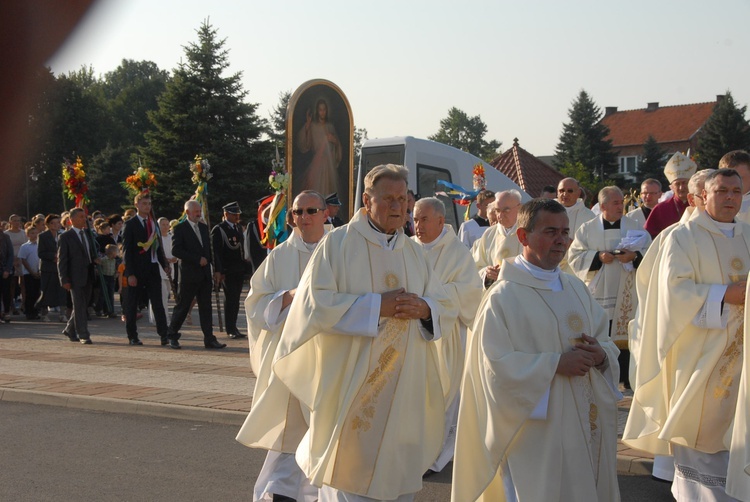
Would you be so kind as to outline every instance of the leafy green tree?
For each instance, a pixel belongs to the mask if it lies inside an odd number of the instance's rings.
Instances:
[[[600,122],[602,115],[600,108],[593,102],[585,90],[581,90],[568,113],[570,121],[564,125],[556,151],[555,165],[559,168],[579,163],[594,175],[606,180],[613,178],[617,170],[617,155],[612,149],[612,141],[605,138],[609,135],[609,128]]]
[[[639,183],[648,178],[656,179],[660,181],[665,188],[668,184],[663,171],[667,160],[665,157],[667,152],[660,147],[656,139],[651,135],[649,135],[643,146],[643,154],[638,167],[638,173]]]
[[[575,178],[584,189],[585,193],[585,203],[588,208],[596,204],[599,191],[610,183],[604,181],[580,162],[563,165],[559,171],[566,177],[570,177]]]
[[[240,72],[227,76],[223,75],[229,66],[228,51],[225,47],[226,39],[217,39],[217,31],[205,20],[197,31],[198,42],[185,45],[186,61],[179,63],[158,102],[158,109],[148,115],[155,128],[146,133],[145,164],[153,170],[159,182],[156,192],[162,196],[158,203],[162,211],[177,215],[181,210],[182,204],[194,191],[188,167],[197,153],[210,162],[214,176],[209,185],[210,205],[215,221],[222,204],[235,199],[247,207],[265,191],[270,162],[273,157],[271,142],[259,140],[266,128],[266,121],[256,115],[257,104],[246,103],[247,93],[242,87]]]
[[[123,59],[120,65],[114,70],[105,74],[102,84],[103,95],[114,124],[112,134],[108,137],[109,143],[114,147],[129,146],[145,146],[145,133],[154,128],[148,118],[148,112],[158,108],[157,99],[164,91],[169,80],[169,72],[159,69],[155,63],[148,61],[138,61]]]
[[[436,134],[428,137],[430,140],[446,144],[470,153],[487,161],[491,160],[499,154],[502,142],[495,140],[486,141],[487,126],[481,119],[480,115],[470,117],[463,111],[453,106],[448,112],[448,116],[440,121],[440,128]]]
[[[730,92],[728,90],[726,94],[715,106],[712,114],[703,127],[702,133],[699,139],[696,160],[701,168],[716,168],[722,156],[729,151],[740,149],[750,150],[750,125],[745,117],[747,106],[739,107],[735,102]]]

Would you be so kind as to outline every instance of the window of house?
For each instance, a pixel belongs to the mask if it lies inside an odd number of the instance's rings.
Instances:
[[[637,172],[638,164],[638,156],[628,156],[626,157],[619,157],[619,174],[625,174],[629,173],[632,174]]]

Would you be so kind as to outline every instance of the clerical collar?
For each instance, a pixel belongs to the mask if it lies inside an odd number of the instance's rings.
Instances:
[[[508,228],[505,227],[499,224],[503,232],[506,237],[512,233],[514,233],[517,227],[517,226],[515,223],[512,227]]]
[[[736,225],[736,221],[730,222],[729,223],[725,222],[720,222],[715,220],[711,218],[718,228],[726,237],[730,238],[734,237],[734,233]],[[706,215],[710,217],[707,212]]]
[[[645,206],[641,206],[641,209],[643,214],[646,219],[648,219],[648,217],[653,208],[649,208]]]
[[[367,221],[370,227],[375,231],[378,238],[381,242],[381,245],[385,248],[392,248],[396,241],[395,237],[396,238],[398,234],[398,231],[392,234],[388,234],[384,232],[375,226],[368,215],[367,217]]]
[[[426,252],[427,251],[428,251],[435,247],[442,238],[448,231],[448,227],[444,227],[440,235],[431,242],[429,243],[421,243]]]
[[[526,272],[536,279],[543,282],[554,292],[559,292],[563,290],[559,266],[552,270],[546,270],[532,264],[526,260],[522,255],[518,254],[514,260],[514,264],[518,269]]]
[[[478,224],[481,227],[488,227],[489,225],[489,220],[478,215],[475,215],[473,218]]]
[[[618,220],[614,222],[610,222],[607,220],[602,216],[603,226],[604,230],[613,229],[620,229],[621,227],[621,219],[618,219]]]

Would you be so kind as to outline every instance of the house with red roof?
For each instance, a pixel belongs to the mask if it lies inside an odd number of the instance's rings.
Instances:
[[[661,149],[666,152],[665,161],[677,151],[685,153],[689,150],[695,153],[703,126],[711,115],[715,106],[725,95],[718,95],[716,101],[701,103],[670,106],[659,106],[658,102],[648,103],[646,108],[641,109],[618,111],[617,107],[606,107],[601,123],[607,126],[610,132],[608,137],[612,142],[614,151],[618,151],[619,173],[632,179],[638,171],[638,166],[643,153],[643,146],[650,135],[654,137]]]
[[[519,146],[519,139],[514,137],[513,146],[491,161],[490,164],[513,181],[532,197],[540,196],[544,187],[548,185],[555,187],[564,176],[558,171]]]

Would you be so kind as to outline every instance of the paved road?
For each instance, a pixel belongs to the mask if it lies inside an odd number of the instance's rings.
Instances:
[[[234,441],[238,426],[145,416],[91,411],[0,401],[0,440],[3,444],[0,459],[0,501],[77,501],[81,500],[110,501],[251,501],[252,487],[264,457],[264,452],[247,448]],[[667,485],[653,481],[647,476],[619,476],[623,501],[672,501]],[[450,472],[445,472],[431,477],[416,498],[417,502],[448,502],[450,497]]]

